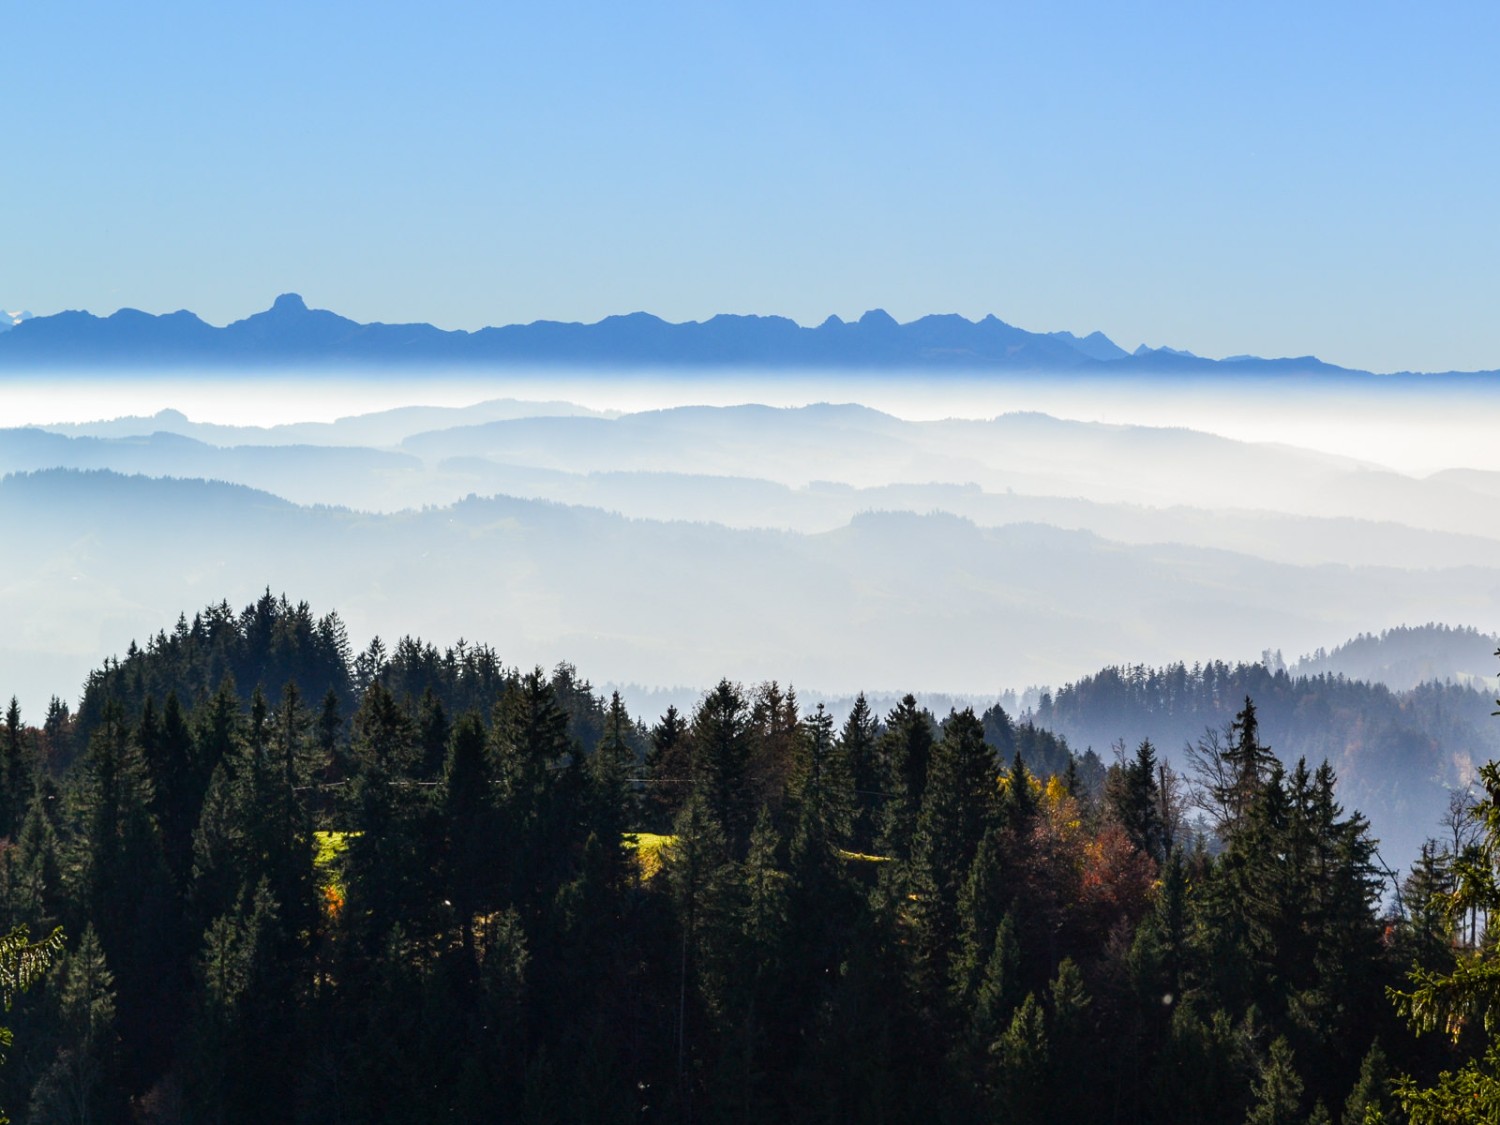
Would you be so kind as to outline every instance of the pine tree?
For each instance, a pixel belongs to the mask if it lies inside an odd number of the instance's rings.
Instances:
[[[1050,1053],[1043,1012],[1034,995],[1029,992],[1015,1012],[1007,1029],[993,1047],[997,1070],[995,1086],[1003,1120],[1014,1125],[1043,1125],[1055,1119],[1051,1116]]]
[[[60,810],[58,795],[49,778],[43,775],[22,823],[16,848],[5,856],[5,886],[7,899],[16,916],[39,928],[50,929],[56,925],[65,907],[64,852],[56,818]]]
[[[1122,764],[1109,794],[1114,813],[1135,848],[1159,863],[1164,862],[1170,849],[1169,832],[1161,811],[1161,796],[1157,773],[1157,760],[1154,748],[1148,738],[1140,743],[1133,759]]]
[[[284,1087],[285,1075],[276,1073],[275,1062],[280,1052],[273,1049],[280,995],[276,932],[280,929],[275,900],[264,880],[231,911],[215,919],[205,933],[197,964],[198,1004],[191,1043],[192,1065],[188,1071],[190,1099],[203,1119],[214,1120],[250,1118],[268,1110]]]
[[[999,794],[996,765],[991,750],[984,741],[981,725],[971,709],[951,714],[941,739],[934,748],[918,824],[912,864],[916,881],[921,934],[919,942],[920,956],[928,961],[935,984],[950,979],[959,933],[958,901],[961,889],[985,835],[999,822]]]
[[[49,768],[60,772],[72,764],[74,753],[73,739],[74,721],[67,704],[55,696],[51,696],[42,730],[46,746],[45,761]]]
[[[1023,838],[1030,830],[1037,811],[1037,792],[1033,784],[1035,779],[1026,766],[1023,758],[1019,751],[1014,756],[1011,766],[1005,776],[1004,797],[999,809],[1001,819],[1013,836]]]
[[[510,895],[529,924],[551,903],[559,888],[573,877],[573,850],[582,845],[589,831],[583,821],[587,811],[581,757],[569,734],[567,715],[559,705],[553,685],[539,667],[512,684],[496,708],[492,736],[497,779],[500,784]],[[534,951],[539,960],[546,951]]]
[[[418,737],[422,747],[422,761],[421,776],[425,778],[435,778],[441,773],[445,760],[451,728],[446,712],[441,701],[429,685],[425,689],[418,707],[417,716]]]
[[[884,791],[888,794],[878,845],[884,855],[903,860],[911,858],[918,816],[925,796],[934,741],[931,715],[918,707],[914,696],[909,694],[888,714],[879,747],[884,769]]]
[[[880,731],[878,721],[869,706],[864,694],[859,693],[839,735],[839,747],[848,766],[853,799],[853,814],[850,829],[850,849],[860,853],[870,853],[876,846],[884,800],[883,778],[880,766],[878,743]]]
[[[1401,900],[1406,912],[1406,923],[1400,934],[1404,961],[1440,971],[1452,968],[1456,936],[1454,919],[1449,911],[1449,903],[1456,888],[1452,855],[1434,840],[1427,840],[1401,887]]]
[[[312,754],[308,734],[312,719],[303,706],[296,682],[288,680],[272,722],[264,791],[259,804],[259,820],[265,825],[261,867],[278,908],[283,952],[288,952],[314,925],[318,914],[313,875],[313,824],[310,809],[302,794],[306,792]]]
[[[689,1063],[697,1057],[697,1046],[707,1033],[704,1024],[711,1013],[723,1010],[734,942],[725,925],[734,918],[727,906],[734,868],[726,859],[727,844],[721,820],[713,812],[703,791],[694,789],[674,822],[675,843],[663,853],[663,866],[674,902],[680,946],[675,978],[673,1033],[677,1098],[680,1115],[690,1119],[697,1083]]]
[[[1022,997],[1021,953],[1012,916],[1006,914],[995,929],[993,940],[972,993],[972,1006],[968,1016],[971,1038],[981,1050],[987,1050],[1009,1024]]]
[[[630,780],[637,761],[633,741],[635,730],[619,694],[614,691],[605,715],[603,736],[590,759],[591,814],[589,820],[591,834],[597,836],[603,862],[599,876],[610,890],[619,890],[627,880],[630,861],[623,837],[636,820],[634,793]]]
[[[1254,1102],[1245,1120],[1246,1125],[1300,1125],[1299,1109],[1303,1091],[1303,1084],[1295,1069],[1292,1049],[1284,1037],[1278,1037],[1272,1042],[1268,1058],[1261,1068],[1260,1076],[1254,1087]]]
[[[758,685],[751,702],[748,726],[750,800],[754,808],[767,807],[779,823],[783,820],[783,808],[796,768],[802,728],[795,690],[790,686],[783,692],[775,680]]]
[[[1230,728],[1230,740],[1223,752],[1224,776],[1216,780],[1212,787],[1212,794],[1222,812],[1220,835],[1226,837],[1234,832],[1243,821],[1277,762],[1270,748],[1260,744],[1258,719],[1253,701],[1247,695],[1244,707],[1236,716]]]
[[[1362,1062],[1358,1078],[1345,1103],[1340,1125],[1384,1125],[1390,1118],[1387,1111],[1390,1104],[1390,1079],[1385,1056],[1378,1041],[1372,1044]]]
[[[0,737],[0,837],[15,838],[19,832],[31,799],[38,764],[32,741],[22,723],[18,700],[13,696],[6,711],[4,729]]]
[[[800,729],[791,782],[791,791],[797,812],[797,831],[813,846],[836,850],[848,842],[853,826],[855,802],[852,773],[844,749],[834,740],[832,718],[820,703]]]
[[[730,855],[742,858],[747,848],[754,809],[750,772],[749,718],[743,696],[738,687],[725,679],[703,698],[694,714],[691,725],[696,788],[702,795],[708,809],[722,826]]]
[[[1090,1080],[1095,1070],[1097,1037],[1090,1014],[1092,1000],[1087,994],[1081,972],[1071,958],[1063,958],[1049,987],[1049,1006],[1048,1037],[1052,1091],[1050,1111],[1055,1121],[1082,1121],[1094,1119],[1092,1092],[1095,1086]]]
[[[96,931],[88,925],[74,950],[62,954],[57,967],[57,1049],[32,1091],[29,1118],[35,1121],[88,1121],[116,1119],[123,1109],[116,1079],[118,1040],[114,982]]]
[[[1409,974],[1409,989],[1392,993],[1399,1012],[1417,1032],[1445,1031],[1455,1040],[1466,1026],[1484,1028],[1482,1056],[1471,1057],[1458,1069],[1441,1073],[1433,1084],[1422,1086],[1410,1075],[1394,1082],[1396,1097],[1413,1125],[1464,1119],[1482,1121],[1500,1119],[1500,1041],[1491,1032],[1500,1013],[1500,964],[1493,949],[1480,949],[1471,957],[1461,958],[1449,973],[1416,966]],[[1480,767],[1479,776],[1486,795],[1473,809],[1483,832],[1471,855],[1455,866],[1457,886],[1449,902],[1454,917],[1473,909],[1494,917],[1500,906],[1500,764],[1492,761]]]
[[[1013,931],[1014,926],[1006,911],[1014,894],[1007,878],[1006,852],[1001,829],[993,828],[986,833],[977,850],[958,900],[959,944],[950,984],[956,1003],[963,1009],[971,1004],[984,977],[996,943],[996,933],[1003,917]],[[999,1030],[995,1027],[986,1042],[992,1040]],[[1008,1007],[1003,1014],[1009,1019]]]
[[[446,836],[444,853],[446,890],[459,924],[463,950],[478,963],[475,947],[475,921],[483,905],[492,901],[496,894],[493,871],[498,858],[495,854],[497,823],[486,746],[486,733],[478,715],[470,711],[459,718],[451,737],[441,799]]]
[[[649,781],[645,796],[645,814],[648,826],[652,832],[666,832],[692,786],[693,765],[687,724],[675,706],[670,706],[649,733],[650,746],[644,763]]]
[[[192,792],[200,796],[206,792],[215,768],[238,747],[244,736],[242,712],[232,677],[226,677],[206,704],[197,708],[193,716],[196,728],[197,753],[193,777]]]
[[[354,718],[351,754],[356,772],[348,788],[348,817],[352,830],[346,855],[347,885],[346,905],[341,917],[365,953],[372,956],[387,948],[393,926],[427,929],[438,901],[427,874],[434,869],[433,845],[426,821],[431,803],[425,792],[410,782],[422,758],[414,722],[379,680],[368,685]]]
[[[136,1028],[128,1047],[127,1069],[138,1076],[168,1047],[177,1016],[175,959],[178,955],[173,892],[152,810],[153,793],[145,764],[126,727],[121,707],[112,701],[104,705],[102,721],[90,741],[70,803],[77,834],[71,862],[75,873],[77,929],[92,921],[116,978],[122,1023]]]
[[[195,784],[198,774],[194,736],[175,690],[168,694],[163,708],[160,734],[156,742],[156,760],[151,763],[155,814],[162,833],[164,854],[177,886],[184,889],[191,874],[192,840],[202,798],[202,790]]]

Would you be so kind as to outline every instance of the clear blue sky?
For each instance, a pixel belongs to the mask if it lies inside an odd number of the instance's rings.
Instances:
[[[1374,3],[928,4],[631,3],[538,5],[339,3],[0,3],[0,308],[194,310],[218,324],[258,311],[285,289],[358,319],[421,320],[456,328],[543,318],[588,320],[641,308],[678,321],[726,311],[785,314],[805,323],[882,306],[903,321],[930,312],[991,313],[1034,330],[1101,328],[1125,345],[1165,343],[1209,354],[1306,354],[1374,369],[1500,367],[1500,67],[1500,6]]]

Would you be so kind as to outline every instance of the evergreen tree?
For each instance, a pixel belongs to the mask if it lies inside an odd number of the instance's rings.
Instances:
[[[70,803],[76,838],[72,861],[77,896],[72,913],[79,929],[92,922],[117,980],[121,1019],[136,1030],[127,1042],[129,1078],[149,1073],[169,1049],[177,1018],[176,928],[173,916],[174,896],[151,809],[154,796],[144,761],[127,730],[121,708],[112,702],[105,704],[101,722],[90,741]]]
[[[352,757],[356,771],[349,788],[349,818],[354,832],[348,837],[346,906],[341,917],[367,956],[388,948],[393,926],[428,931],[438,901],[427,875],[435,866],[428,822],[430,803],[423,789],[411,783],[422,758],[414,721],[377,679],[367,687],[353,721]]]
[[[1345,1103],[1340,1125],[1383,1125],[1390,1120],[1388,1109],[1390,1105],[1390,1079],[1385,1056],[1378,1041],[1372,1044],[1362,1061],[1359,1076]]]
[[[1143,740],[1138,746],[1134,758],[1120,765],[1115,784],[1110,787],[1109,798],[1115,815],[1126,832],[1135,848],[1159,863],[1164,862],[1170,849],[1170,831],[1162,815],[1161,791],[1157,775],[1158,765],[1154,748],[1149,740]]]
[[[1245,1120],[1246,1125],[1300,1125],[1299,1109],[1303,1091],[1303,1084],[1295,1069],[1292,1050],[1285,1037],[1279,1037],[1271,1044],[1269,1056],[1263,1066],[1254,1090],[1254,1102]]]
[[[49,768],[60,773],[72,764],[74,754],[73,737],[74,720],[66,703],[52,695],[42,729],[46,747],[45,762]]]
[[[188,1071],[190,1100],[204,1120],[254,1118],[285,1102],[285,1071],[279,1072],[274,1063],[286,1048],[285,1026],[278,1026],[278,1010],[283,991],[276,979],[281,973],[276,952],[279,926],[274,898],[265,879],[230,912],[215,919],[205,932],[198,960],[198,1008],[191,1043],[192,1058]]]
[[[447,894],[459,923],[463,950],[477,961],[474,925],[483,905],[493,901],[496,893],[493,871],[499,857],[494,853],[498,828],[486,746],[486,733],[479,716],[470,711],[459,718],[451,736],[442,794],[443,821],[446,829],[445,868]]]
[[[997,1071],[995,1087],[1003,1121],[1016,1125],[1043,1125],[1053,1120],[1050,1110],[1051,1094],[1049,1046],[1042,1008],[1029,992],[1015,1012],[1009,1025],[993,1048]]]
[[[1406,924],[1400,932],[1403,960],[1431,969],[1444,971],[1452,967],[1456,939],[1455,922],[1450,910],[1451,897],[1456,889],[1453,856],[1432,839],[1424,843],[1401,889],[1401,900],[1406,912]]]
[[[753,808],[767,807],[779,824],[783,820],[784,802],[792,786],[802,740],[802,727],[795,690],[789,686],[784,692],[774,679],[758,686],[751,701],[748,726],[750,799]]]
[[[539,667],[512,684],[497,706],[492,734],[497,775],[500,787],[511,898],[529,922],[551,903],[559,888],[573,877],[573,851],[586,840],[584,778],[581,761],[568,730],[568,716],[559,705],[553,685]],[[537,949],[533,954],[540,959],[546,952]]]
[[[879,756],[879,724],[864,695],[859,693],[839,735],[839,747],[847,764],[853,800],[852,819],[850,827],[850,849],[860,853],[870,853],[876,846],[884,800],[883,778]]]
[[[687,724],[675,707],[670,706],[649,733],[650,746],[644,763],[650,781],[645,797],[645,811],[650,829],[655,832],[666,832],[691,788],[694,770]]]
[[[1500,960],[1492,948],[1482,948],[1470,956],[1459,959],[1451,971],[1438,971],[1416,966],[1409,975],[1409,989],[1392,992],[1399,1012],[1416,1031],[1430,1033],[1442,1029],[1456,1041],[1466,1027],[1483,1028],[1482,1051],[1474,1050],[1456,1068],[1440,1073],[1435,1082],[1424,1085],[1408,1074],[1394,1082],[1396,1096],[1413,1125],[1465,1119],[1488,1120],[1500,1118],[1500,1043],[1491,1032],[1500,1013]],[[1449,901],[1454,917],[1472,909],[1493,917],[1500,905],[1500,763],[1490,762],[1480,767],[1479,776],[1486,796],[1473,807],[1483,832],[1471,855],[1455,865],[1456,888]]]
[[[1012,917],[1007,913],[994,931],[993,941],[974,990],[969,1020],[971,1037],[980,1049],[987,1051],[1011,1021],[1022,995],[1021,954]]]
[[[747,850],[754,809],[750,772],[749,716],[739,687],[722,679],[702,700],[694,714],[691,725],[696,789],[702,794],[707,808],[721,825],[732,856],[742,857]]]
[[[4,865],[6,898],[14,915],[41,929],[50,929],[57,924],[66,908],[66,889],[64,883],[64,850],[56,817],[60,811],[57,790],[44,774],[22,824],[16,848],[4,855]]]
[[[1082,1121],[1096,1119],[1091,1095],[1095,1086],[1090,1080],[1097,1068],[1096,1049],[1097,1037],[1090,1012],[1092,1000],[1087,993],[1080,970],[1071,958],[1063,958],[1049,987],[1049,1011],[1048,1038],[1052,1095],[1050,1111],[1055,1121]]]
[[[1254,702],[1247,695],[1244,707],[1236,716],[1230,727],[1230,739],[1222,754],[1222,765],[1210,779],[1209,788],[1219,811],[1219,835],[1225,839],[1241,825],[1277,763],[1272,750],[1260,744],[1259,725]]]
[[[999,789],[993,753],[984,741],[981,725],[971,709],[951,714],[941,739],[934,748],[918,825],[913,857],[921,932],[919,953],[930,965],[935,984],[949,979],[959,932],[958,904],[961,889],[986,833],[999,823]]]
[[[733,941],[728,932],[734,916],[728,906],[733,870],[726,858],[727,843],[722,825],[702,791],[693,791],[674,822],[675,844],[663,855],[663,865],[674,902],[681,952],[674,972],[675,1016],[672,1020],[676,1095],[679,1116],[690,1120],[696,1097],[696,1077],[690,1065],[706,1035],[705,1023],[712,1013],[724,1011],[727,978],[732,970]]]
[[[1037,798],[1034,777],[1027,768],[1021,754],[1017,752],[1005,777],[1004,798],[999,810],[1000,817],[1014,837],[1024,837],[1030,830],[1037,812]]]
[[[202,798],[202,791],[196,784],[198,773],[194,737],[187,717],[175,691],[168,694],[163,709],[159,736],[154,740],[155,758],[148,761],[152,776],[155,814],[162,833],[164,856],[178,888],[185,887],[191,873],[192,839]]]
[[[888,714],[879,746],[884,766],[884,789],[887,795],[879,846],[883,854],[903,860],[911,857],[918,816],[924,800],[934,739],[931,715],[918,707],[914,696],[909,694]]]
[[[16,838],[30,802],[38,763],[31,739],[21,721],[21,713],[17,699],[13,696],[6,711],[3,733],[0,733],[0,837]]]
[[[449,742],[450,724],[442,703],[429,684],[424,691],[417,712],[418,737],[421,744],[422,754],[421,777],[434,778],[440,774],[444,765]]]
[[[1006,849],[1000,828],[991,828],[981,840],[958,900],[959,944],[951,985],[956,1002],[962,1007],[968,1006],[980,985],[996,944],[997,930],[1013,897],[1006,862]],[[986,1044],[998,1034],[998,1026],[986,1040]],[[1017,980],[1012,973],[1008,978],[1013,986]],[[1013,932],[1014,927],[1013,920],[1007,922]],[[1003,1013],[1008,1020],[1009,1007]]]
[[[622,880],[626,862],[622,841],[625,833],[637,821],[635,794],[630,778],[637,765],[635,745],[636,732],[619,694],[616,690],[612,695],[604,720],[604,732],[590,760],[590,777],[593,805],[590,821],[591,829],[609,848],[613,856],[610,865],[612,883]]]
[[[118,1037],[113,976],[94,928],[86,927],[75,949],[60,956],[56,970],[57,1044],[49,1064],[34,1085],[28,1117],[34,1121],[58,1121],[81,1122],[120,1120],[123,1116],[123,1101],[116,1080]]]
[[[804,722],[800,731],[791,780],[791,792],[797,811],[798,833],[805,837],[811,846],[836,849],[848,842],[853,828],[855,800],[850,764],[843,748],[834,738],[832,718],[820,703],[813,714]]]

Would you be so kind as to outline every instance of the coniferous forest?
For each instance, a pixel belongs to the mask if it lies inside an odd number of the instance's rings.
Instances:
[[[56,699],[38,723],[12,703],[0,732],[0,893],[10,943],[0,948],[11,1041],[0,1075],[0,1103],[16,1122],[1092,1122],[1355,1123],[1495,1120],[1500,1107],[1490,1029],[1500,972],[1484,922],[1499,900],[1500,773],[1486,769],[1483,800],[1458,806],[1409,874],[1387,880],[1365,818],[1341,805],[1327,764],[1278,759],[1246,697],[1223,741],[1200,744],[1190,771],[1174,771],[1147,741],[1107,763],[1000,709],[930,715],[910,696],[883,715],[859,700],[845,721],[800,706],[790,687],[719,682],[690,712],[633,717],[571,668],[516,670],[485,645],[402,642],[353,653],[338,617],[267,595],[242,611],[214,605],[95,671],[75,712]]]

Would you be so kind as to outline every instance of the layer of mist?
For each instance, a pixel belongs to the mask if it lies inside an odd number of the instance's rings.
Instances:
[[[340,611],[356,643],[408,633],[446,645],[462,637],[494,644],[517,666],[571,661],[596,682],[628,683],[639,710],[668,700],[683,708],[720,675],[747,682],[773,678],[841,707],[854,692],[928,692],[948,701],[1028,700],[1108,666],[1256,660],[1270,650],[1307,655],[1304,672],[1336,671],[1316,655],[1358,636],[1435,620],[1493,633],[1500,611],[1500,454],[1490,437],[1500,419],[1500,395],[1462,380],[1167,380],[1121,384],[1062,378],[640,377],[611,372],[430,380],[241,379],[7,382],[0,390],[0,520],[24,532],[0,582],[10,619],[0,639],[0,688],[36,716],[51,694],[74,698],[88,669],[196,605],[247,602],[266,588]],[[1477,750],[1437,748],[1417,767],[1434,793],[1469,776]],[[1491,684],[1493,669],[1476,657],[1458,672],[1464,683]]]

